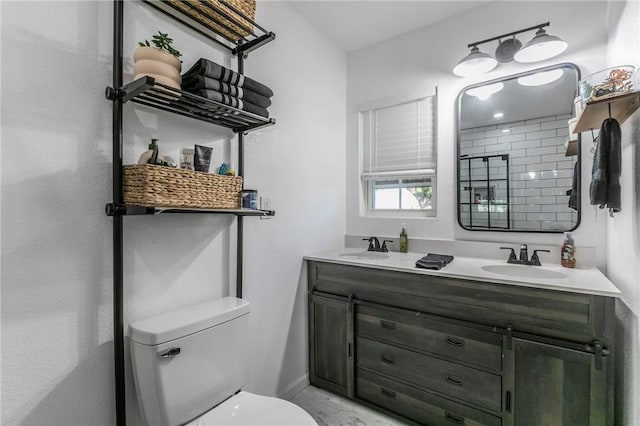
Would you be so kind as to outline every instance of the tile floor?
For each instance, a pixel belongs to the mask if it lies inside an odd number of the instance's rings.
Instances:
[[[352,401],[338,396],[312,386],[308,386],[290,401],[305,409],[316,421],[321,426],[405,426],[407,424]]]

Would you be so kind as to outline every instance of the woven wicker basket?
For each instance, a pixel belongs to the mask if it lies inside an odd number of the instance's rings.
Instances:
[[[241,38],[253,32],[253,24],[245,19],[230,8],[217,0],[166,0],[170,4],[177,9],[201,23],[208,26],[235,43]],[[256,3],[255,0],[225,0],[226,3],[240,12],[247,18],[254,20]],[[234,18],[231,20],[227,17]]]
[[[124,190],[124,203],[129,204],[150,207],[175,207],[216,209],[221,208],[228,208],[232,209],[240,207],[240,192],[242,188],[242,177],[226,176],[147,164],[124,166],[123,184]]]

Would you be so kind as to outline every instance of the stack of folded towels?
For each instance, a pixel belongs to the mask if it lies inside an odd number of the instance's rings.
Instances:
[[[450,255],[436,254],[430,253],[420,259],[416,263],[416,267],[421,268],[438,270],[442,268],[455,259]]]
[[[204,58],[200,58],[182,77],[182,90],[239,109],[267,118],[270,116],[267,109],[271,104],[272,90],[265,85],[252,79]]]

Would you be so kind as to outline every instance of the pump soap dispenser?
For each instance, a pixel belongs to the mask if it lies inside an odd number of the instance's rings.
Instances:
[[[402,229],[400,235],[399,242],[400,252],[405,253],[409,252],[408,251],[408,237],[405,227],[406,229],[406,225],[404,222],[402,225]]]
[[[154,151],[157,158],[158,147],[157,143],[158,139],[151,139],[151,141],[149,145],[148,146],[148,150],[141,154],[141,155],[138,161],[138,164],[145,164],[149,162],[153,159],[154,153]],[[155,163],[155,159],[154,161],[151,163]]]
[[[570,233],[565,233],[565,238],[562,245],[561,250],[561,266],[568,268],[574,268],[576,264],[575,252],[575,248],[574,241]]]

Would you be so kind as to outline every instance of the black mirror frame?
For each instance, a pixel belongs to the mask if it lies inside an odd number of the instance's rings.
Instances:
[[[456,141],[455,154],[456,184],[456,200],[457,220],[458,224],[463,230],[471,232],[509,232],[558,234],[575,231],[581,225],[582,201],[581,193],[582,191],[582,165],[581,142],[581,134],[578,134],[577,147],[577,168],[578,172],[577,183],[577,188],[578,192],[577,197],[577,218],[575,226],[570,229],[560,231],[552,230],[498,229],[472,229],[465,227],[462,223],[460,203],[460,157],[460,125],[461,103],[462,97],[466,91],[473,88],[514,79],[524,76],[540,72],[547,71],[559,68],[572,68],[576,73],[577,78],[576,85],[576,93],[578,93],[578,83],[581,78],[580,70],[578,66],[572,63],[560,63],[527,71],[473,84],[463,88],[456,98],[456,103],[454,108],[455,114]]]

